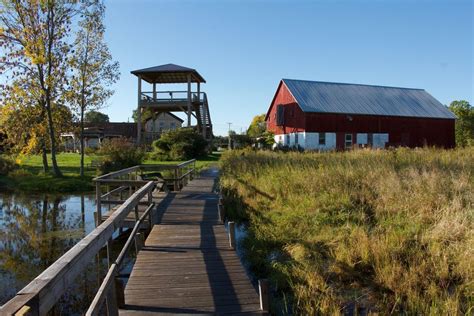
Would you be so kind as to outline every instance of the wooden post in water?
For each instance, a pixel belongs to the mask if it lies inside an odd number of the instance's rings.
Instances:
[[[235,250],[236,248],[235,231],[235,224],[233,221],[229,221],[231,222],[228,222],[228,228],[230,247]]]
[[[269,283],[267,279],[261,279],[259,280],[258,281],[259,291],[260,303],[260,307],[262,311],[269,311]]]

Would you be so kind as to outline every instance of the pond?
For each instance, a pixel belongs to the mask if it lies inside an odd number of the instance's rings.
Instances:
[[[79,195],[52,195],[48,194],[40,195],[12,194],[0,193],[0,306],[12,298],[20,290],[80,240],[95,228],[94,218],[95,200],[93,194]],[[82,314],[95,294],[99,283],[105,273],[107,264],[106,255],[102,254],[98,256],[84,268],[84,272],[77,279],[73,286],[61,298],[59,302],[50,313],[56,315]]]

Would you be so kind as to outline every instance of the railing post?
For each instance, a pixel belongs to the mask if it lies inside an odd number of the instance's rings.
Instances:
[[[150,210],[148,218],[149,220],[149,230],[151,233],[152,225],[152,216],[153,210]],[[148,193],[148,203],[150,206],[153,202],[153,198],[152,191],[151,189]]]
[[[109,193],[110,191],[110,185],[107,184],[106,187],[106,193]],[[107,195],[106,199],[107,201],[110,200],[110,195],[111,194]]]
[[[153,198],[152,191],[151,189],[148,193],[148,204],[151,204],[153,202]]]
[[[135,207],[134,211],[135,213],[135,218],[137,222],[139,219],[139,208],[138,203]]]
[[[115,286],[112,285],[109,290],[107,294],[106,299],[107,315],[110,316],[118,316],[118,311],[117,298]]]
[[[133,189],[132,191],[132,186],[133,185],[129,184],[129,197],[132,196],[133,192],[132,193]],[[130,172],[128,175],[128,180],[132,180],[132,176]]]
[[[262,311],[269,311],[269,283],[267,279],[261,279],[259,280],[258,281],[259,291],[260,303],[260,307]]]
[[[112,263],[112,238],[110,238],[107,242],[106,248],[107,250],[107,256],[108,268],[110,268]]]
[[[100,225],[102,220],[101,207],[101,186],[99,181],[97,181],[96,184],[96,206],[97,218],[97,222],[96,226],[98,226]]]
[[[218,205],[218,209],[219,221],[223,224],[225,221],[225,209],[223,204],[219,203]]]
[[[179,185],[178,172],[178,167],[175,167],[174,172],[174,191],[178,191],[179,189],[178,190]]]
[[[117,303],[118,308],[123,308],[125,305],[124,289],[124,285],[122,280],[116,277],[115,276],[114,283],[116,295]]]
[[[234,250],[236,249],[235,232],[235,224],[233,221],[229,221],[231,222],[228,222],[228,230],[229,238],[230,248],[234,249]]]
[[[136,253],[138,256],[138,252],[142,249],[143,245],[142,233],[137,233],[135,236],[135,243]]]

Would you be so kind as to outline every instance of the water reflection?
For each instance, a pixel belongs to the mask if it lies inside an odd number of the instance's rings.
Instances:
[[[95,202],[92,195],[69,196],[41,195],[43,196],[21,195],[16,194],[12,195],[0,194],[0,306],[12,297],[22,288],[32,280],[87,234],[94,229],[93,213],[95,209]],[[52,314],[81,314],[84,307],[84,301],[89,301],[96,291],[98,282],[101,277],[101,272],[105,270],[106,263],[104,259],[96,259],[88,265],[69,291],[62,297],[59,304],[53,309]]]

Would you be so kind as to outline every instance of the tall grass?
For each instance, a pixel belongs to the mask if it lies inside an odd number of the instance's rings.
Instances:
[[[221,159],[221,175],[220,184],[225,195],[226,210],[234,220],[249,222],[248,234],[244,242],[247,258],[256,276],[270,278],[278,296],[287,310],[299,314],[341,314],[351,306],[358,306],[373,313],[386,314],[396,313],[449,315],[474,313],[474,148],[447,151],[431,149],[381,151],[363,150],[340,153],[283,153],[240,151],[227,152]]]

